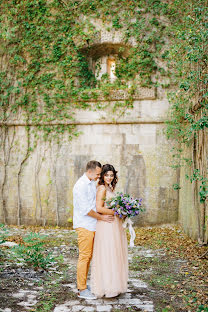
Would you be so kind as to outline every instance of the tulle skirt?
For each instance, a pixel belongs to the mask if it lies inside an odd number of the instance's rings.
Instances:
[[[126,233],[122,225],[122,220],[115,216],[114,222],[110,223],[102,221],[97,221],[96,231],[95,235],[94,244],[93,255],[91,265],[91,281],[90,279],[91,292],[95,294],[98,297],[113,297],[118,295],[127,291],[128,271],[128,247],[127,242]]]

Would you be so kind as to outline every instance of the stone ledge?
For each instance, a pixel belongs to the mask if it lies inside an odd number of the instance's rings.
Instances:
[[[8,127],[17,126],[15,127],[28,126],[34,127],[41,126],[48,126],[67,125],[73,125],[77,126],[88,125],[124,125],[151,124],[164,124],[165,122],[165,120],[161,119],[157,120],[139,120],[113,121],[104,121],[106,120],[87,122],[76,122],[78,121],[70,122],[65,121],[59,122],[61,121],[57,122],[56,121],[48,123],[41,122],[43,123],[38,123],[28,122],[28,123],[21,121],[8,121],[4,123],[0,122],[0,127],[5,126],[10,126]]]
[[[128,90],[114,90],[110,91],[109,95],[105,97],[102,95],[100,90],[93,90],[87,93],[88,92],[83,92],[81,96],[79,97],[78,102],[80,101],[89,102],[96,102],[101,101],[103,102],[108,101],[113,101],[126,100],[130,98],[130,94],[127,92],[130,90],[126,89]],[[156,88],[138,87],[132,97],[133,100],[155,100],[156,98]]]

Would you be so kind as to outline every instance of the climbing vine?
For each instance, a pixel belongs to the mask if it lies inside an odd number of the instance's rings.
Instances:
[[[98,100],[100,96],[110,101],[111,92],[117,90],[127,90],[127,98],[122,101],[117,101],[113,108],[113,114],[120,113],[132,107],[134,95],[138,85],[149,87],[171,87],[176,91],[169,93],[169,99],[171,106],[166,131],[168,138],[175,139],[180,146],[175,156],[181,166],[182,161],[193,167],[193,175],[188,177],[190,181],[196,182],[200,201],[204,206],[208,194],[206,165],[206,152],[204,148],[208,124],[207,107],[207,84],[208,80],[207,65],[207,6],[205,0],[176,0],[172,1],[152,0],[84,0],[2,0],[0,4],[1,13],[0,22],[0,118],[3,139],[2,143],[5,150],[8,123],[15,125],[22,123],[26,125],[27,141],[27,150],[21,163],[18,175],[18,185],[20,184],[22,167],[35,146],[31,141],[32,132],[36,138],[42,135],[45,140],[50,140],[53,136],[59,141],[63,134],[67,132],[70,140],[79,134],[75,126],[74,113],[77,109],[101,109],[109,105]],[[121,32],[124,47],[120,47],[116,57],[116,74],[117,78],[113,83],[106,74],[99,81],[90,67],[86,51],[98,41],[101,32],[93,25],[93,20],[102,21],[106,31]],[[186,159],[181,157],[184,146],[193,144],[194,151],[192,159]],[[21,198],[18,187],[18,219],[21,213]],[[90,100],[96,100],[93,108]],[[9,157],[4,159],[6,167]],[[125,47],[128,47],[128,53],[124,53]],[[3,194],[5,180],[1,188]]]
[[[1,2],[1,15],[0,20],[1,32],[0,36],[2,64],[1,68],[0,81],[1,100],[0,105],[3,111],[1,119],[4,123],[12,115],[18,114],[19,110],[28,112],[30,117],[28,122],[37,125],[37,129],[42,131],[47,138],[51,133],[60,136],[67,130],[70,138],[77,133],[73,125],[73,113],[76,108],[90,108],[86,100],[92,98],[97,98],[97,90],[105,97],[109,96],[110,90],[129,88],[127,82],[139,76],[141,85],[150,86],[157,83],[152,81],[152,75],[161,69],[156,62],[163,43],[164,22],[158,17],[165,12],[167,5],[159,1],[128,1],[108,0],[100,1],[96,0],[78,1],[70,0],[66,1],[58,0],[49,1],[43,0],[11,0]],[[113,83],[109,81],[108,77],[98,82],[89,66],[86,55],[82,53],[82,47],[93,45],[99,34],[90,19],[100,19],[108,25],[107,30],[122,30],[124,35],[123,42],[129,46],[128,56],[123,57],[121,48],[118,57],[116,69],[117,80]],[[128,99],[124,101],[126,106],[131,105],[134,88],[132,88]],[[133,36],[137,43],[132,48],[128,42]],[[96,107],[101,108],[102,106],[99,102]]]
[[[111,106],[113,114],[123,115],[127,108],[132,108],[134,94],[138,84],[147,87],[156,86],[163,70],[159,65],[160,52],[163,47],[165,24],[161,16],[166,10],[167,4],[157,0],[144,1],[92,0],[79,1],[69,0],[2,0],[0,4],[1,15],[0,20],[0,115],[1,135],[3,139],[0,143],[5,152],[7,148],[5,135],[8,135],[7,127],[12,126],[25,125],[27,139],[24,145],[24,154],[19,163],[19,168],[17,174],[17,216],[18,224],[21,224],[22,207],[21,188],[21,182],[24,165],[37,145],[40,137],[49,142],[54,138],[59,142],[67,132],[69,140],[80,134],[75,127],[74,113],[78,109],[101,109]],[[92,22],[96,20],[102,22],[106,32],[114,32],[121,31],[123,46],[119,48],[116,58],[116,74],[117,78],[113,83],[106,73],[99,81],[89,64],[87,50],[99,41],[100,32]],[[112,108],[111,93],[121,89],[127,91],[124,100],[116,101]],[[6,182],[5,177],[1,189],[4,208],[5,206],[4,191]],[[40,197],[38,179],[38,166],[36,167],[36,190]],[[10,151],[17,139],[14,131],[14,138],[10,147]],[[59,223],[59,214],[56,210],[57,224]],[[8,159],[5,158],[5,174]],[[6,209],[3,215],[6,221]],[[128,53],[124,53],[125,47]],[[36,206],[41,205],[37,201]]]
[[[171,22],[168,31],[174,33],[174,40],[166,54],[166,58],[172,70],[172,82],[175,86],[174,91],[169,93],[170,106],[169,117],[167,121],[166,133],[168,138],[174,139],[177,143],[178,148],[173,149],[173,156],[175,160],[173,167],[184,166],[190,168],[192,173],[186,174],[186,178],[192,183],[194,183],[194,205],[196,208],[198,220],[198,238],[200,242],[204,242],[207,225],[206,221],[208,190],[208,165],[207,161],[208,153],[207,145],[208,139],[208,135],[207,131],[208,125],[208,104],[207,100],[208,96],[208,24],[207,13],[208,7],[207,2],[202,0],[194,1],[174,1],[172,4],[172,18],[170,17]],[[187,147],[192,151],[192,155],[188,158],[184,156],[184,151]]]

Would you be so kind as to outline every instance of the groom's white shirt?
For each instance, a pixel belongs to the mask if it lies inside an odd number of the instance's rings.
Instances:
[[[90,181],[85,173],[84,175],[80,177],[74,186],[73,191],[73,229],[81,227],[86,229],[90,231],[95,231],[96,229],[96,224],[97,220],[87,215],[90,211],[91,210],[97,211],[96,210],[96,186],[95,181],[91,180]]]

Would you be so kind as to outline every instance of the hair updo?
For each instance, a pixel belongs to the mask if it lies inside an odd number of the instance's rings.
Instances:
[[[114,190],[118,180],[117,176],[117,172],[114,167],[115,166],[108,164],[106,164],[102,166],[102,170],[100,176],[98,184],[101,185],[105,185],[104,178],[105,174],[109,171],[112,171],[114,175],[114,178],[112,182],[111,181],[112,189]]]

